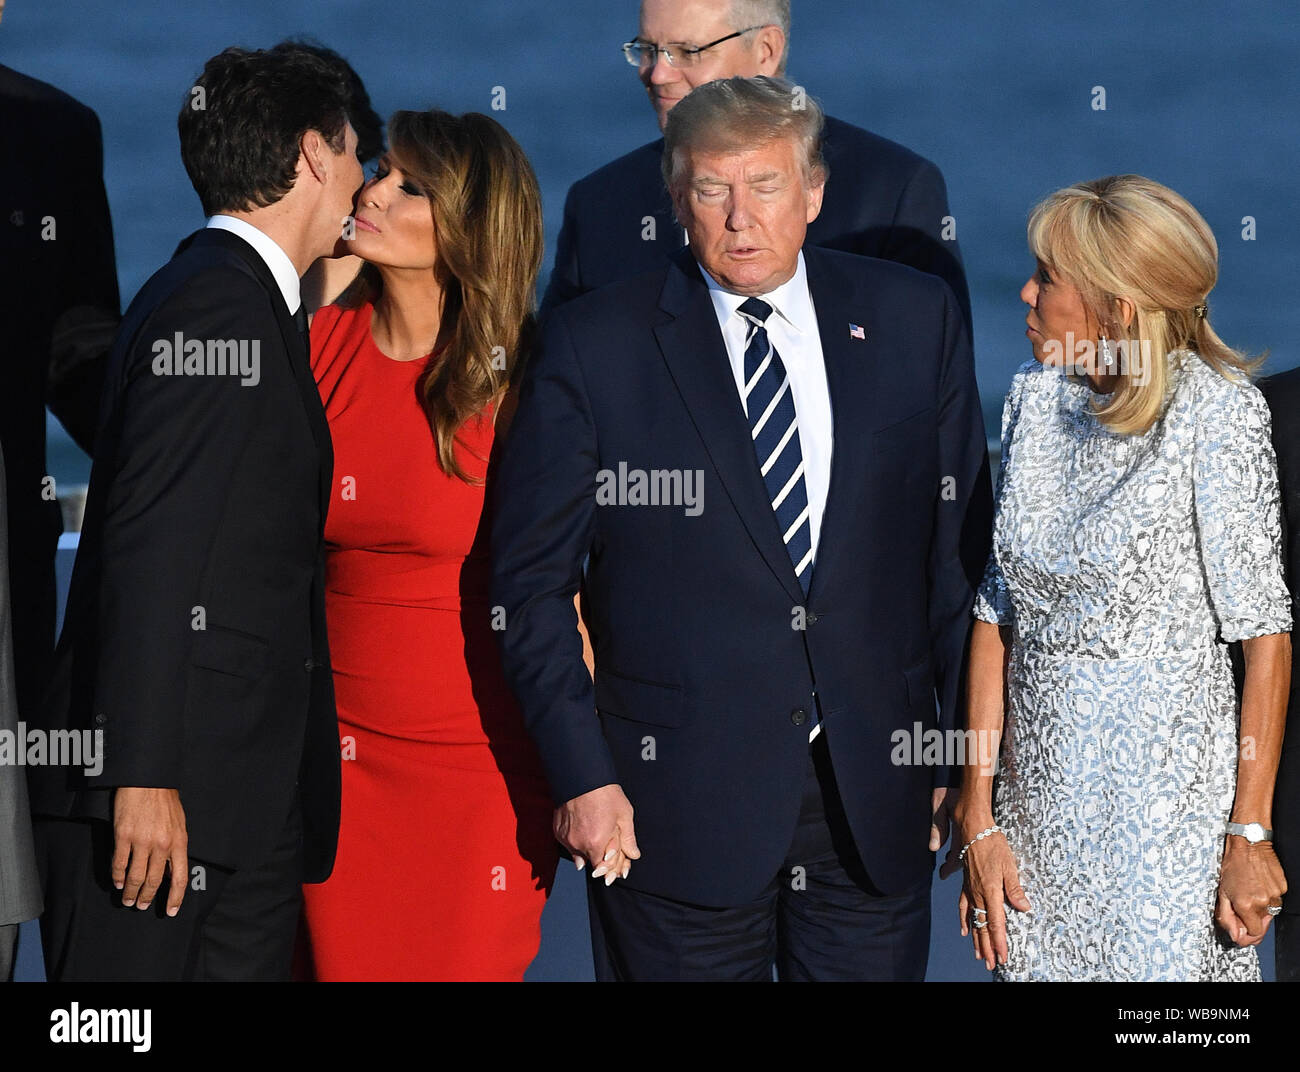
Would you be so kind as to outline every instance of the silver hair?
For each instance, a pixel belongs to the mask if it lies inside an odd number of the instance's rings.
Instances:
[[[785,74],[788,55],[791,24],[791,0],[731,0],[731,18],[735,29],[754,26],[777,25],[782,30],[785,42],[777,71],[781,75]]]
[[[665,185],[672,191],[677,177],[679,151],[688,147],[706,147],[712,151],[733,151],[750,148],[777,138],[796,138],[803,151],[804,178],[814,185],[825,181],[828,170],[822,154],[823,111],[816,101],[786,79],[765,76],[750,78],[735,77],[713,81],[697,87],[671,109],[666,124],[661,169]]]

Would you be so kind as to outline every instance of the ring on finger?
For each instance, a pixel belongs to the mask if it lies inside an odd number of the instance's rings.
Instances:
[[[1271,904],[1267,906],[1267,910],[1270,916],[1275,917],[1281,913],[1282,909],[1281,905],[1273,905]]]
[[[980,929],[984,928],[988,926],[987,920],[974,919],[973,924],[974,927]]]

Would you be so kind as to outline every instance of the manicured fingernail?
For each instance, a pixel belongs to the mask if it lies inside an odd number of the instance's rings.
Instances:
[[[134,899],[123,899],[123,905],[127,907],[132,907],[135,903]]]
[[[616,848],[610,848],[604,856],[603,860],[607,862],[613,858],[616,853]]]
[[[611,872],[605,876],[605,883],[607,887],[612,885],[613,881],[618,877],[616,873]]]
[[[605,875],[609,869],[606,864],[602,863],[590,874],[593,879],[597,879]]]
[[[174,907],[169,907],[167,910],[167,915],[171,917],[175,917],[179,911],[179,905]]]
[[[152,902],[143,902],[138,905],[139,910],[147,910]]]
[[[114,885],[116,889],[120,890],[124,888],[124,883],[120,882],[115,882]]]
[[[580,871],[584,869],[585,863],[585,858],[580,858],[574,861],[576,870]]]
[[[625,880],[630,872],[630,862],[626,862],[620,876]]]

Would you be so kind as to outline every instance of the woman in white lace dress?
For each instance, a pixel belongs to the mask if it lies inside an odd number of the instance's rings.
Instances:
[[[969,729],[1001,740],[999,772],[968,767],[956,815],[966,877],[959,911],[978,958],[1009,980],[1258,980],[1257,950],[1286,888],[1267,835],[1289,683],[1291,606],[1282,571],[1278,488],[1267,405],[1248,377],[1254,365],[1222,342],[1210,327],[1206,298],[1217,277],[1217,246],[1204,220],[1175,192],[1138,176],[1118,176],[1070,187],[1040,203],[1031,217],[1028,239],[1038,267],[1022,291],[1034,359],[1017,371],[1005,406],[993,549],[977,600],[970,658]],[[1246,675],[1239,707],[1226,645],[1241,640]]]

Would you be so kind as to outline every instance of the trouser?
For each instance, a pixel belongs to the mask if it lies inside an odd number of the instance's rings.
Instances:
[[[19,924],[0,925],[0,982],[9,982],[12,977],[16,952],[19,929]]]
[[[1274,920],[1274,930],[1275,977],[1277,982],[1300,982],[1300,914],[1284,912]]]
[[[746,904],[722,908],[693,905],[637,890],[618,880],[606,888],[602,880],[588,881],[589,907],[597,978],[602,981],[678,980],[770,981],[774,964],[782,981],[847,980],[922,981],[929,954],[931,876],[901,894],[885,895],[873,885],[862,864],[847,823],[822,734],[811,744],[799,821],[785,862],[757,898]]]
[[[146,911],[121,905],[122,891],[113,888],[110,870],[113,847],[111,824],[98,820],[37,817],[34,824],[46,903],[41,925],[47,978],[51,981],[277,981],[289,979],[301,902],[303,860],[301,812],[296,800],[282,832],[263,861],[235,871],[191,858],[189,882],[178,915],[166,916],[167,879]]]

